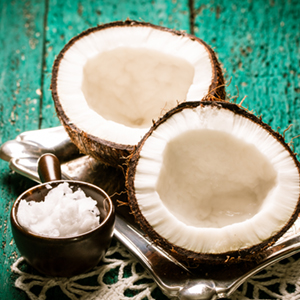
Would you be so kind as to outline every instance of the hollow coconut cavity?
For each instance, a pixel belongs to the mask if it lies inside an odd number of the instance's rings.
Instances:
[[[299,208],[299,164],[294,155],[282,137],[259,119],[236,105],[226,102],[204,102],[184,103],[172,110],[157,122],[143,138],[129,159],[126,182],[131,209],[142,229],[153,241],[179,260],[191,265],[202,263],[216,264],[258,260],[264,249],[271,245],[288,230],[298,216]]]
[[[128,155],[152,125],[152,120],[156,120],[166,112],[184,101],[194,101],[209,94],[220,99],[225,99],[224,79],[219,63],[213,51],[206,43],[192,35],[147,23],[128,21],[120,21],[102,25],[85,31],[72,39],[58,55],[53,67],[51,88],[57,114],[73,141],[82,152],[108,164],[116,166],[122,163],[122,158]]]

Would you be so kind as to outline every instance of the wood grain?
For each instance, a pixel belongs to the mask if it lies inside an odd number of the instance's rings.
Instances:
[[[10,1],[0,0],[0,7],[0,93],[1,97],[0,102],[0,144],[4,143],[6,140],[15,138],[19,134],[24,131],[38,128],[40,111],[41,87],[41,77],[43,38],[43,23],[44,1]],[[20,176],[11,173],[6,162],[0,160],[0,228],[1,244],[0,255],[1,259],[0,264],[0,299],[25,299],[25,294],[14,288],[14,278],[10,270],[10,266],[18,256],[12,236],[10,228],[9,215],[12,203],[17,196],[33,183]]]

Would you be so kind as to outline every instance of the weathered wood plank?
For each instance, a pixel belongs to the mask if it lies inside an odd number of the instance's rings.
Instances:
[[[43,39],[43,23],[44,1],[12,1],[0,0],[0,91],[0,145],[7,140],[15,138],[18,134],[24,131],[38,128],[41,88],[41,74]],[[12,238],[9,220],[9,214],[13,200],[33,183],[18,175],[12,175],[6,162],[0,160],[0,234],[1,238],[0,261],[0,299],[25,299],[26,295],[14,287],[14,278],[10,270],[10,266],[16,258],[17,254],[16,248]]]
[[[46,33],[46,48],[44,76],[43,99],[43,114],[42,127],[50,127],[58,124],[58,120],[55,116],[55,111],[49,87],[51,78],[52,65],[55,57],[69,40],[74,36],[85,30],[98,24],[119,20],[126,20],[127,18],[141,20],[181,30],[189,30],[189,11],[185,1],[170,1],[160,0],[150,1],[144,0],[140,1],[136,0],[126,1],[112,0],[107,0],[99,2],[95,1],[90,1],[87,5],[86,1],[80,0],[74,0],[60,1],[50,0],[49,3]],[[166,299],[160,291],[156,291],[157,299]]]
[[[39,109],[39,102],[41,91],[41,73],[43,38],[43,28],[39,21],[43,22],[43,15],[40,6],[43,6],[43,1],[30,3],[26,1],[13,2],[2,0],[0,14],[0,45],[1,49],[0,66],[1,117],[0,121],[1,131],[0,143],[9,138],[13,137],[25,130],[34,129],[38,129]]]
[[[292,123],[293,127],[286,133],[287,141],[299,134],[300,128],[299,116],[300,112],[300,74],[299,70],[300,58],[299,46],[300,42],[300,24],[299,20],[300,10],[300,1],[283,1],[279,0],[269,1],[239,1],[235,0],[227,2],[220,0],[210,1],[194,0],[195,34],[209,43],[217,52],[226,72],[226,78],[229,85],[227,90],[232,97],[238,95],[237,102],[247,95],[243,105],[263,116],[263,120],[271,125],[276,131],[279,126],[281,134]],[[300,151],[300,140],[295,138],[294,143],[298,152]]]

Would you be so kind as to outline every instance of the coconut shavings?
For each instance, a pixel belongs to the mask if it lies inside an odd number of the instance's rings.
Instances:
[[[100,222],[100,212],[96,205],[98,203],[90,197],[86,197],[85,193],[80,189],[74,192],[72,190],[67,182],[65,182],[50,190],[43,201],[40,202],[21,200],[19,205],[17,217],[20,225],[32,232],[41,235],[51,237],[69,237],[87,232],[97,227]]]

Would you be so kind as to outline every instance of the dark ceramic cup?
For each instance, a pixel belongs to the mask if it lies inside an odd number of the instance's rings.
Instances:
[[[45,275],[57,277],[68,277],[77,275],[90,270],[98,264],[105,254],[110,244],[113,234],[115,219],[115,210],[111,199],[103,190],[91,184],[79,181],[63,180],[51,180],[58,174],[51,174],[44,170],[40,176],[43,181],[50,181],[32,188],[25,192],[17,198],[12,208],[10,217],[13,236],[20,253],[26,260],[31,265],[37,270]],[[19,204],[22,199],[29,201],[33,200],[38,202],[43,201],[49,190],[45,185],[49,185],[53,188],[64,182],[68,182],[70,187],[74,191],[79,187],[83,190],[86,195],[97,201],[97,206],[100,212],[100,224],[95,229],[79,235],[68,237],[54,237],[56,238],[42,236],[34,233],[21,226],[18,221],[18,210]],[[51,160],[51,158],[48,153],[42,160]],[[49,168],[44,166],[47,170]]]

